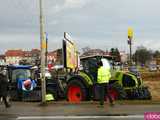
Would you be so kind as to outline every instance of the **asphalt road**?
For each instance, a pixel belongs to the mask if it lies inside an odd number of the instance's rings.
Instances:
[[[106,120],[143,120],[144,118],[144,113],[147,112],[160,112],[160,104],[133,104],[129,103],[125,104],[117,104],[113,107],[109,106],[107,102],[103,108],[99,107],[98,102],[90,102],[78,104],[72,104],[65,102],[52,102],[45,106],[40,106],[39,103],[32,103],[18,102],[14,102],[13,104],[12,102],[12,107],[7,109],[3,106],[5,105],[0,104],[0,120],[78,120]]]
[[[144,116],[142,115],[136,115],[120,116],[116,116],[112,115],[114,116],[16,116],[18,117],[14,116],[1,116],[0,119],[3,120],[78,120],[76,119],[81,120],[107,120],[105,119],[110,120],[144,120]]]

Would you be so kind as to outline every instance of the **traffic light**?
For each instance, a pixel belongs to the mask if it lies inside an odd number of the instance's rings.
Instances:
[[[133,30],[130,26],[128,29],[128,38],[130,41],[133,37]]]

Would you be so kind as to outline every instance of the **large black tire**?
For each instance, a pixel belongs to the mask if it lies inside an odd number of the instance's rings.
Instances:
[[[10,89],[9,94],[11,98],[11,101],[18,101],[19,99],[18,100],[18,95],[16,90],[12,90],[12,92]]]
[[[27,102],[37,102],[41,101],[41,90],[32,90],[34,91],[26,92],[22,92],[22,101]]]
[[[143,88],[139,88],[138,91],[138,95],[137,99],[143,100],[144,98],[145,100],[145,94]]]
[[[127,90],[126,91],[127,95],[127,99],[132,100],[138,100],[136,99],[140,100],[138,99],[143,99],[143,95],[142,91],[138,88],[132,88]]]
[[[128,91],[127,92],[128,99],[135,100],[149,100],[153,97],[151,97],[151,93],[149,91],[147,87],[139,87],[141,88],[137,88],[131,89]]]
[[[151,94],[147,87],[143,87],[143,90],[142,88],[144,97],[143,99],[147,100],[151,100],[152,98]]]
[[[110,84],[109,89],[109,94],[112,94],[110,93],[112,90],[115,91],[117,94],[117,96],[113,99],[117,100],[121,100],[126,99],[126,95],[127,96],[125,91],[121,85],[117,82],[113,82],[115,83]]]
[[[87,100],[88,91],[85,86],[82,82],[81,80],[77,79],[75,80],[73,80],[69,81],[67,86],[66,93],[67,100],[70,102],[73,102],[74,103]]]

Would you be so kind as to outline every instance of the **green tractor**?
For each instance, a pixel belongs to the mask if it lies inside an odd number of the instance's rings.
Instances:
[[[73,102],[77,102],[89,100],[98,100],[99,98],[99,94],[98,89],[99,91],[99,87],[97,84],[97,70],[98,68],[97,63],[101,58],[101,56],[97,56],[97,55],[95,56],[90,56],[84,57],[80,59],[81,63],[81,70],[78,71],[77,74],[75,74],[71,75],[69,79],[67,81],[66,98],[67,96],[68,101]],[[118,80],[111,80],[109,83],[109,93],[114,100],[121,99],[125,99],[126,97],[126,93],[122,86],[120,85]],[[112,59],[108,56],[106,56],[107,58],[105,59]],[[107,96],[106,99],[107,101]]]
[[[77,102],[89,100],[98,100],[99,98],[99,94],[98,92],[99,88],[97,84],[97,71],[98,67],[97,66],[97,62],[102,59],[104,59],[111,60],[112,58],[108,56],[103,56],[95,55],[91,56],[84,57],[80,59],[81,63],[81,70],[79,70],[77,74],[72,74],[67,81],[66,96],[69,102]],[[111,79],[109,83],[109,93],[111,96],[113,100],[133,99],[151,99],[151,95],[148,89],[148,88],[143,85],[143,82],[139,75],[133,72],[116,71],[114,75]],[[107,101],[107,96],[106,99]]]

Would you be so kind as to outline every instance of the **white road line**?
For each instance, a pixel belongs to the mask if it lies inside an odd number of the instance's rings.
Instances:
[[[44,119],[42,120],[49,119],[53,119],[51,120],[56,119],[90,119],[88,118],[93,119],[100,119],[101,118],[108,119],[106,118],[110,119],[108,118],[113,119],[127,119],[131,118],[136,119],[140,119],[140,118],[144,119],[144,115],[130,115],[126,116],[20,116],[16,119],[19,120],[33,120]]]

